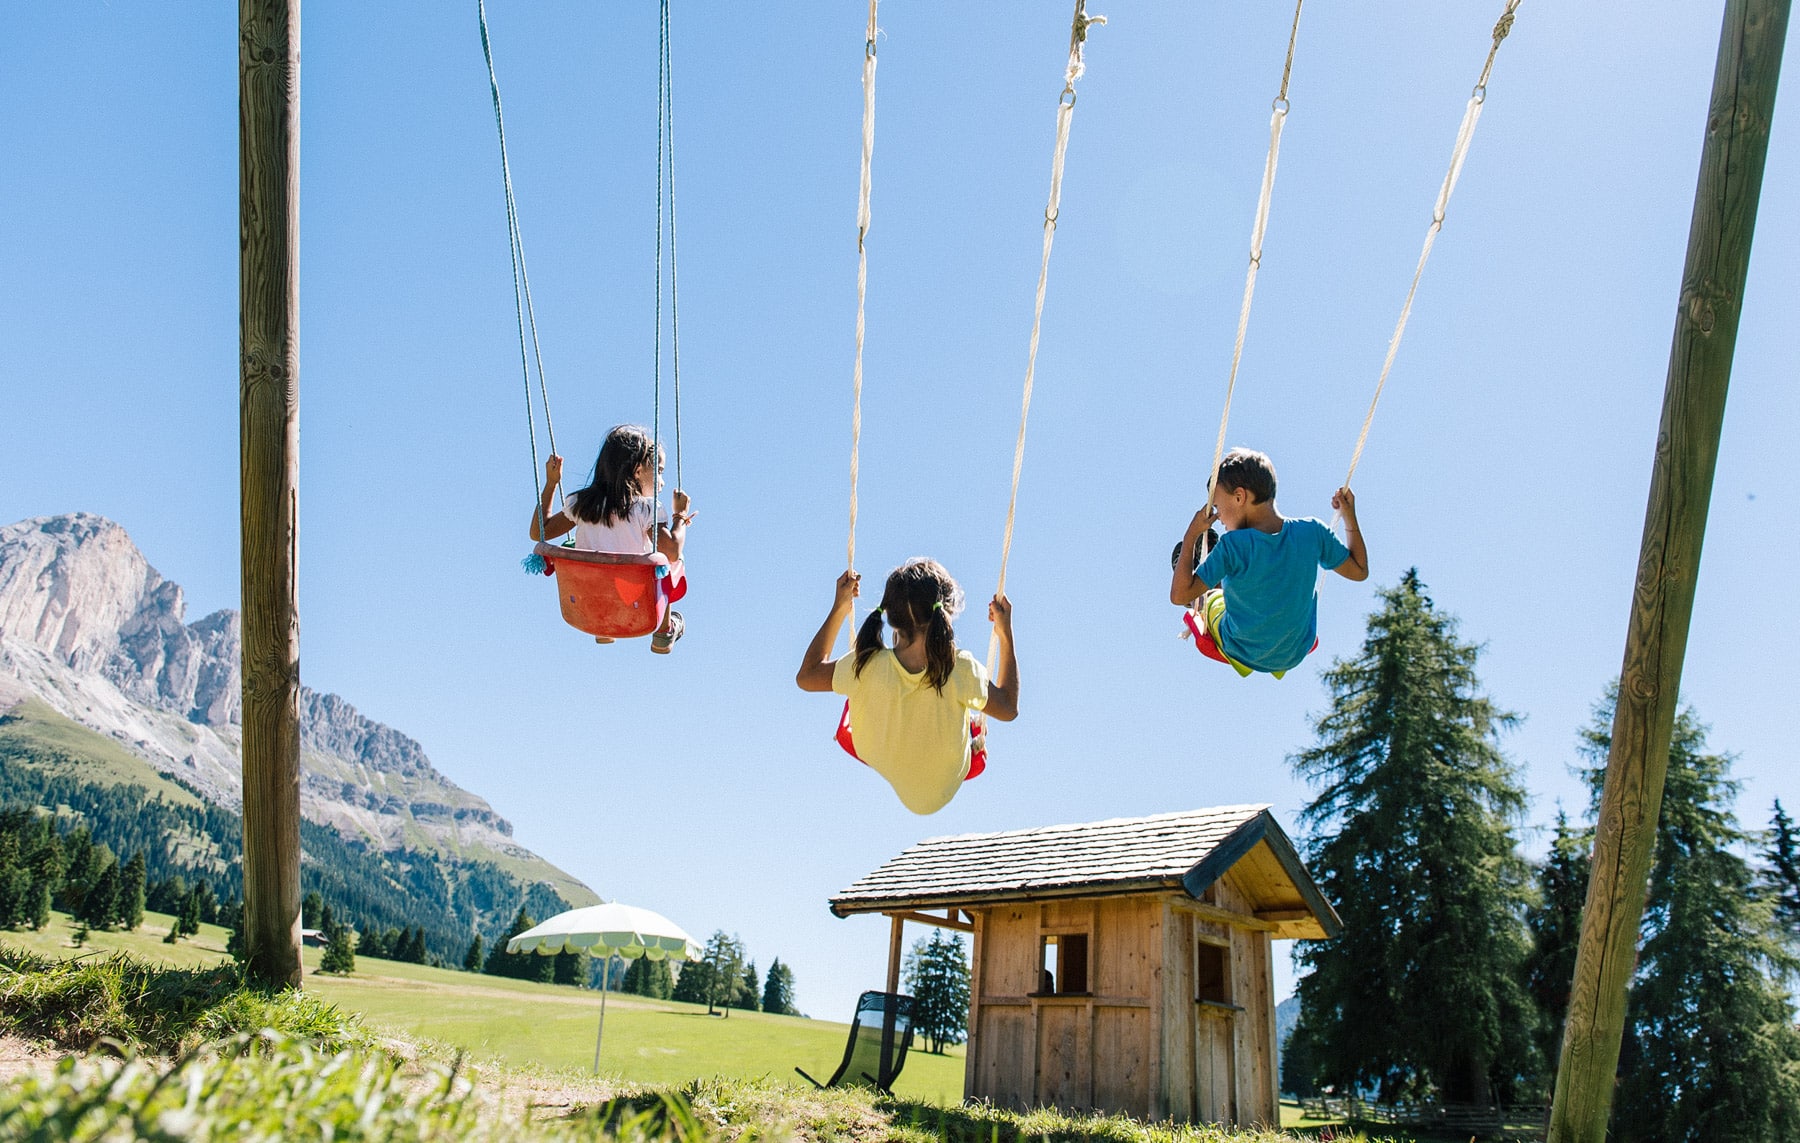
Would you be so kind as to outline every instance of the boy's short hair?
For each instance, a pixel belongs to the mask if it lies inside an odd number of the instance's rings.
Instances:
[[[1245,490],[1251,494],[1253,502],[1260,504],[1272,500],[1276,494],[1277,480],[1272,462],[1266,454],[1244,448],[1233,448],[1222,458],[1217,475],[1218,486],[1228,491]]]

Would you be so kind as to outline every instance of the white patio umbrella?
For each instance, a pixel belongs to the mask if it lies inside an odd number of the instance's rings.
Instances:
[[[664,960],[700,960],[702,950],[679,926],[653,911],[617,903],[607,903],[561,912],[507,941],[508,953],[535,952],[544,956],[569,951],[604,957],[608,966],[602,970],[602,1000],[593,1067],[596,1074],[603,1036],[610,958]]]

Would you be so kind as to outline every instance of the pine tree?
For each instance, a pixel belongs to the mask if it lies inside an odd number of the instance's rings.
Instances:
[[[1591,833],[1570,827],[1566,813],[1559,810],[1551,849],[1538,873],[1539,898],[1526,915],[1535,942],[1526,963],[1527,986],[1543,1017],[1539,1031],[1539,1051],[1553,1076],[1569,1001],[1590,867]]]
[[[1767,866],[1763,873],[1763,888],[1772,901],[1776,920],[1786,934],[1791,945],[1800,945],[1800,841],[1793,822],[1777,799],[1774,803],[1771,827],[1764,856]]]
[[[183,903],[179,922],[182,936],[197,936],[200,929],[200,903],[197,890],[190,890]]]
[[[761,1010],[766,1013],[781,1015],[798,1015],[794,1000],[794,981],[791,969],[777,957],[772,960],[766,976],[761,999]]]
[[[661,999],[669,999],[673,990],[670,964],[668,960],[652,960],[648,957],[643,957],[631,962],[620,984],[620,990],[628,993]]]
[[[507,933],[495,942],[483,971],[489,974],[548,983],[552,978],[554,970],[553,958],[541,956],[534,952],[510,953],[506,951],[507,942],[531,928],[536,924],[525,907],[521,906]]]
[[[1298,983],[1303,1010],[1294,1035],[1320,1069],[1315,1079],[1347,1090],[1375,1085],[1383,1098],[1434,1097],[1448,1102],[1485,1104],[1516,1096],[1518,1087],[1535,1075],[1535,1009],[1521,982],[1529,942],[1522,915],[1531,894],[1528,866],[1518,854],[1513,828],[1526,803],[1515,769],[1496,748],[1499,733],[1517,721],[1479,691],[1477,646],[1459,641],[1454,618],[1436,609],[1414,569],[1382,597],[1358,656],[1334,663],[1324,676],[1333,704],[1316,725],[1317,743],[1291,760],[1297,771],[1320,790],[1302,817],[1312,829],[1309,867],[1344,921],[1343,932],[1333,940],[1301,943],[1295,956],[1313,971]]]
[[[741,986],[731,1003],[732,1007],[750,1011],[759,1011],[761,984],[754,960],[747,964],[741,979]]]
[[[145,906],[146,864],[143,852],[139,849],[126,864],[122,873],[116,917],[125,930],[134,930],[142,923]]]
[[[587,954],[564,949],[552,958],[552,983],[581,987],[585,984],[587,977]]]
[[[969,999],[970,973],[960,933],[948,938],[942,930],[934,929],[930,937],[918,940],[908,954],[904,968],[907,985],[913,996],[912,1025],[916,1032],[927,1039],[931,1053],[942,1054],[946,1045],[962,1043],[965,1038]]]
[[[362,955],[386,959],[390,959],[390,950],[387,944],[385,931],[375,921],[365,920],[359,930],[357,948]]]
[[[1707,751],[1707,728],[1685,704],[1675,715],[1637,966],[1628,1000],[1611,1134],[1622,1143],[1670,1139],[1730,1143],[1800,1138],[1800,1033],[1794,1026],[1791,998],[1780,982],[1797,966],[1776,920],[1774,902],[1756,890],[1755,873],[1743,854],[1752,843],[1729,808],[1738,786],[1729,776],[1731,758]],[[1582,741],[1596,807],[1603,783],[1617,692],[1616,685],[1600,703]]]
[[[355,955],[349,926],[332,923],[326,945],[321,958],[319,971],[323,973],[349,975],[354,971]]]
[[[478,932],[473,938],[465,954],[462,966],[465,971],[478,972],[482,970],[483,960],[483,940]]]
[[[308,929],[319,929],[319,919],[324,903],[321,893],[314,891],[309,891],[304,896],[302,902],[302,927]]]
[[[122,877],[117,861],[109,861],[83,896],[82,905],[77,917],[91,928],[108,929],[116,922],[122,886]]]
[[[674,985],[671,998],[677,1001],[698,1004],[709,1004],[713,991],[714,967],[710,961],[703,959],[698,961],[684,962]]]

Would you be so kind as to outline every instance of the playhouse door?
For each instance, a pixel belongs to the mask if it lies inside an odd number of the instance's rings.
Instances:
[[[1219,1006],[1199,1003],[1196,1024],[1195,1065],[1195,1090],[1199,1121],[1232,1124],[1236,1122],[1235,1093],[1234,1012]]]

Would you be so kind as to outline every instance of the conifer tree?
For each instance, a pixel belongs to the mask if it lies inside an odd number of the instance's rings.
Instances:
[[[564,950],[556,953],[552,959],[552,983],[581,987],[585,985],[588,975],[587,953]]]
[[[1744,854],[1752,843],[1729,808],[1738,786],[1729,776],[1731,758],[1707,751],[1708,728],[1683,704],[1674,722],[1637,966],[1628,1000],[1611,1132],[1622,1143],[1674,1140],[1730,1143],[1800,1138],[1800,1033],[1794,1026],[1791,999],[1781,981],[1796,969],[1795,959],[1776,921],[1773,900],[1756,890],[1755,874]],[[1603,784],[1617,692],[1616,684],[1596,708],[1594,720],[1582,735],[1596,809]]]
[[[1481,693],[1476,671],[1478,647],[1458,640],[1454,618],[1436,608],[1414,569],[1382,594],[1359,655],[1333,664],[1323,677],[1333,703],[1316,724],[1317,743],[1290,760],[1319,791],[1302,816],[1312,830],[1309,868],[1345,923],[1337,939],[1301,943],[1295,957],[1313,971],[1298,983],[1303,1012],[1294,1035],[1319,1070],[1314,1079],[1346,1090],[1374,1085],[1383,1098],[1434,1097],[1448,1102],[1484,1104],[1516,1096],[1515,1088],[1534,1073],[1536,1011],[1522,985],[1528,938],[1522,914],[1531,894],[1528,866],[1518,854],[1513,828],[1526,803],[1516,772],[1497,747],[1498,735],[1516,720]]]
[[[349,926],[332,923],[326,945],[321,958],[319,972],[331,974],[348,975],[354,971],[355,954]]]
[[[1538,872],[1539,897],[1526,914],[1533,937],[1533,947],[1526,964],[1527,986],[1543,1018],[1539,1026],[1539,1052],[1548,1069],[1546,1075],[1553,1075],[1568,1007],[1590,867],[1592,833],[1571,827],[1565,813],[1559,809],[1551,850]]]
[[[102,869],[92,884],[83,895],[82,904],[76,917],[91,928],[109,929],[117,920],[122,881],[119,865],[116,861],[109,861]]]
[[[142,923],[145,906],[146,864],[143,852],[139,849],[126,864],[122,872],[116,914],[118,922],[127,930],[134,930]]]
[[[698,961],[684,962],[674,983],[671,998],[677,1001],[698,1004],[710,1004],[716,972],[710,960],[702,959]]]
[[[772,960],[766,976],[761,999],[761,1010],[766,1013],[781,1015],[798,1015],[794,1000],[794,981],[791,969],[777,957]]]
[[[465,971],[478,972],[482,970],[483,962],[483,940],[478,932],[473,938],[465,954],[462,966]]]
[[[1774,802],[1772,822],[1764,855],[1767,865],[1763,873],[1763,888],[1772,901],[1775,919],[1787,936],[1791,945],[1800,945],[1800,839],[1793,823],[1778,799]]]
[[[180,936],[194,936],[199,933],[200,925],[200,906],[197,891],[190,891],[183,903],[182,912],[179,918]]]
[[[750,1011],[757,1011],[759,1007],[761,984],[755,963],[752,959],[747,965],[742,975],[741,986],[731,1003],[732,1007]]]
[[[930,1052],[941,1054],[947,1044],[956,1044],[964,1041],[969,1003],[970,973],[960,934],[947,938],[942,930],[934,929],[930,937],[917,940],[908,955],[904,969],[908,987],[913,996],[912,1025],[917,1033],[927,1039]]]

